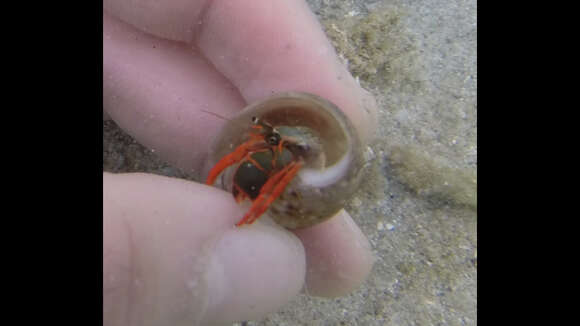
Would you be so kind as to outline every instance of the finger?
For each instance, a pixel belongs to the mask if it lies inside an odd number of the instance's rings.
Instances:
[[[376,104],[371,96],[363,90],[339,61],[317,20],[304,1],[271,0],[267,1],[234,1],[226,0],[204,1],[167,0],[160,6],[144,1],[132,1],[129,6],[126,1],[110,0],[104,2],[105,8],[117,17],[148,33],[173,40],[190,42],[202,51],[215,68],[234,84],[248,103],[278,91],[306,91],[325,97],[341,108],[353,122],[365,142],[376,128]]]
[[[273,1],[213,1],[204,13],[196,41],[199,47],[218,70],[237,86],[240,92],[248,103],[276,92],[285,91],[305,91],[325,97],[342,109],[353,122],[365,142],[368,138],[370,131],[374,129],[373,125],[375,110],[373,99],[358,85],[343,65],[339,61],[316,18],[304,1],[271,0]]]
[[[279,227],[255,223],[250,227],[244,227],[228,231],[216,246],[215,254],[210,264],[208,274],[210,289],[208,308],[204,317],[204,321],[220,322],[258,319],[277,310],[297,295],[303,286],[305,277],[306,263],[303,246],[295,236]]]
[[[342,210],[336,216],[325,222],[309,228],[296,230],[294,232],[301,240],[306,250],[307,268],[305,289],[309,295],[329,297],[335,297],[345,295],[358,288],[370,273],[374,260],[370,245],[367,239],[346,211]]]
[[[103,103],[106,113],[122,128],[144,145],[153,150],[159,155],[185,171],[200,171],[213,136],[225,122],[201,110],[205,110],[226,116],[244,106],[244,102],[234,87],[220,74],[215,71],[201,55],[192,52],[190,47],[180,43],[157,38],[137,30],[129,25],[114,18],[105,12],[103,16]]]
[[[279,308],[299,292],[303,284],[305,272],[304,250],[299,240],[290,233],[279,228],[262,225],[236,229],[232,227],[242,213],[226,192],[182,180],[144,174],[130,174],[120,175],[104,174],[103,179],[103,250],[104,268],[103,272],[104,318],[107,325],[192,325],[258,318]]]

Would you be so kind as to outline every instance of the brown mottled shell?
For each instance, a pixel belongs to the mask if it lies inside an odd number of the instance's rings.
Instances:
[[[268,213],[276,222],[287,228],[299,228],[311,226],[326,220],[334,215],[341,209],[357,190],[362,177],[364,162],[361,143],[351,122],[334,104],[318,96],[306,93],[289,92],[275,95],[249,105],[226,124],[213,146],[208,165],[212,166],[246,140],[251,130],[252,117],[256,117],[271,124],[280,131],[282,137],[291,137],[295,140],[309,144],[311,149],[305,158],[305,164],[297,175],[289,184],[279,198],[271,204]],[[216,180],[216,185],[228,191],[232,191],[235,166],[231,166]]]

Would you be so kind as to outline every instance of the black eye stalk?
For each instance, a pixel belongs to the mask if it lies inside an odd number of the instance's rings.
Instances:
[[[268,143],[270,145],[275,146],[279,144],[281,140],[281,136],[279,133],[273,126],[266,122],[261,120],[257,117],[253,116],[255,117],[252,117],[252,123],[253,123],[262,127],[265,129],[265,134],[264,138]]]
[[[280,134],[276,131],[274,130],[272,134],[268,136],[267,141],[270,145],[275,146],[279,144],[281,139],[281,138]]]

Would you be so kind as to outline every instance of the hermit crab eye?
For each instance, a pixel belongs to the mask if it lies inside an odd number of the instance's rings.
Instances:
[[[267,140],[268,144],[273,145],[278,145],[281,139],[281,137],[279,133],[273,133],[267,137]]]

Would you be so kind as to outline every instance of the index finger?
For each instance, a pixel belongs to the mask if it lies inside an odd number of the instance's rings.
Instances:
[[[360,132],[364,143],[372,126],[373,105],[372,100],[355,81],[338,59],[315,16],[303,1],[214,1],[201,18],[198,32],[193,39],[219,71],[235,84],[246,101],[250,102],[280,91],[305,91],[325,97],[342,109],[351,120]]]
[[[214,68],[233,83],[247,103],[281,91],[303,91],[313,93],[326,98],[341,108],[354,124],[365,144],[375,128],[376,105],[372,96],[362,89],[339,60],[316,18],[304,1],[290,1],[280,0],[258,1],[221,0],[205,1],[166,0],[161,7],[146,1],[133,1],[129,6],[125,1],[105,0],[103,6],[122,20],[148,33],[165,38],[190,43],[202,52]]]

